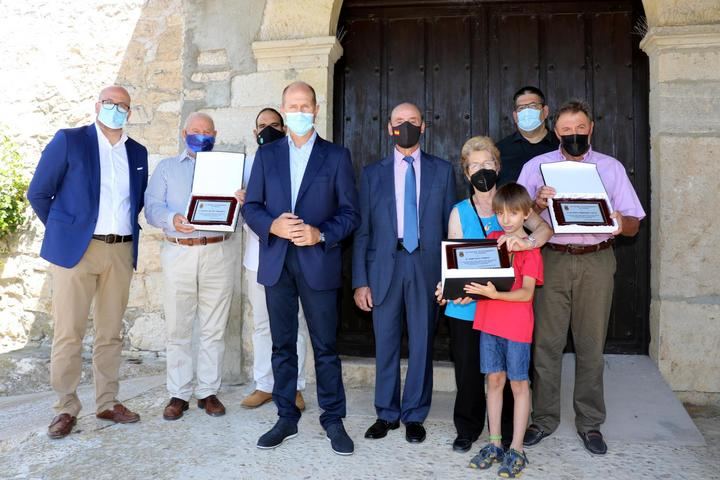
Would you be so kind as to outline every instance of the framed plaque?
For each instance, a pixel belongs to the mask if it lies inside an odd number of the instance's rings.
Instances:
[[[545,185],[552,187],[557,191],[556,196],[548,200],[548,212],[552,228],[556,234],[570,233],[585,234],[613,233],[618,226],[615,220],[610,216],[613,211],[609,197],[595,164],[581,161],[562,161],[542,164],[540,168]]]
[[[558,224],[562,226],[570,225],[589,226],[613,226],[613,224],[608,205],[606,200],[601,198],[594,199],[568,198],[556,198],[553,199],[553,206],[554,214]]]
[[[245,154],[230,152],[197,152],[191,194],[188,202],[186,218],[198,230],[231,232],[235,230],[239,213],[239,205],[235,196],[235,191],[242,188]]]
[[[441,279],[444,299],[454,299],[469,296],[473,298],[484,298],[477,295],[468,295],[464,290],[464,286],[472,282],[486,284],[491,281],[498,291],[510,291],[514,282],[514,271],[507,248],[504,244],[498,248],[497,240],[488,239],[468,239],[466,240],[449,240],[443,241],[441,250],[442,272]]]

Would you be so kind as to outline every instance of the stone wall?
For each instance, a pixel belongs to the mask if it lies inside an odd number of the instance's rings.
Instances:
[[[650,317],[651,335],[650,353],[671,386],[688,400],[701,401],[720,398],[720,278],[717,274],[720,264],[717,246],[719,224],[712,212],[713,206],[720,203],[718,184],[720,144],[720,69],[715,67],[720,60],[720,6],[713,0],[673,1],[644,1],[650,28],[641,46],[650,58],[651,181],[652,188],[651,285],[652,296]]]

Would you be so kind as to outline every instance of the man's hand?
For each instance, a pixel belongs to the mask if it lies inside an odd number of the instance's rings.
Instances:
[[[246,190],[242,189],[239,189],[235,191],[235,196],[237,200],[240,207],[242,207],[244,204],[246,196]]]
[[[354,300],[356,305],[362,310],[368,312],[372,311],[373,305],[371,290],[366,286],[357,288],[354,293]]]
[[[548,206],[548,199],[553,198],[557,193],[555,189],[551,187],[547,186],[542,186],[538,191],[535,198],[536,210],[539,212],[547,208]]]
[[[293,214],[289,212],[284,212],[272,222],[270,229],[270,233],[284,239],[292,240],[291,229],[303,224],[303,221]]]
[[[183,233],[191,233],[195,230],[194,226],[190,225],[188,219],[184,216],[179,214],[175,214],[173,218],[173,225],[176,231]]]
[[[622,235],[631,237],[636,235],[638,233],[639,229],[640,222],[638,218],[630,216],[626,216],[622,215],[619,211],[614,211],[610,216],[616,220],[619,228],[612,232],[612,235],[615,236]]]
[[[319,229],[313,226],[302,223],[303,224],[296,225],[290,228],[291,242],[297,246],[312,246],[316,244],[320,241],[320,233]]]

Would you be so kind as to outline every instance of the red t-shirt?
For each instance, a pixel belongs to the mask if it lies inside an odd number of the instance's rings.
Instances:
[[[532,342],[534,320],[532,299],[526,302],[516,302],[484,299],[477,302],[474,320],[473,328],[493,335],[517,342],[528,343]],[[536,248],[528,251],[514,252],[512,262],[516,279],[510,291],[521,289],[524,276],[535,278],[537,287],[543,284],[543,265],[540,250]],[[498,238],[504,233],[495,231],[489,234],[488,238]]]

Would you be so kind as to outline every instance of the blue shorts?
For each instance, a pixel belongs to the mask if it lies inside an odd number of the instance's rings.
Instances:
[[[529,380],[530,343],[522,343],[509,340],[483,332],[480,333],[480,364],[481,372],[485,374],[503,372],[507,372],[507,378],[512,381],[518,381]]]

